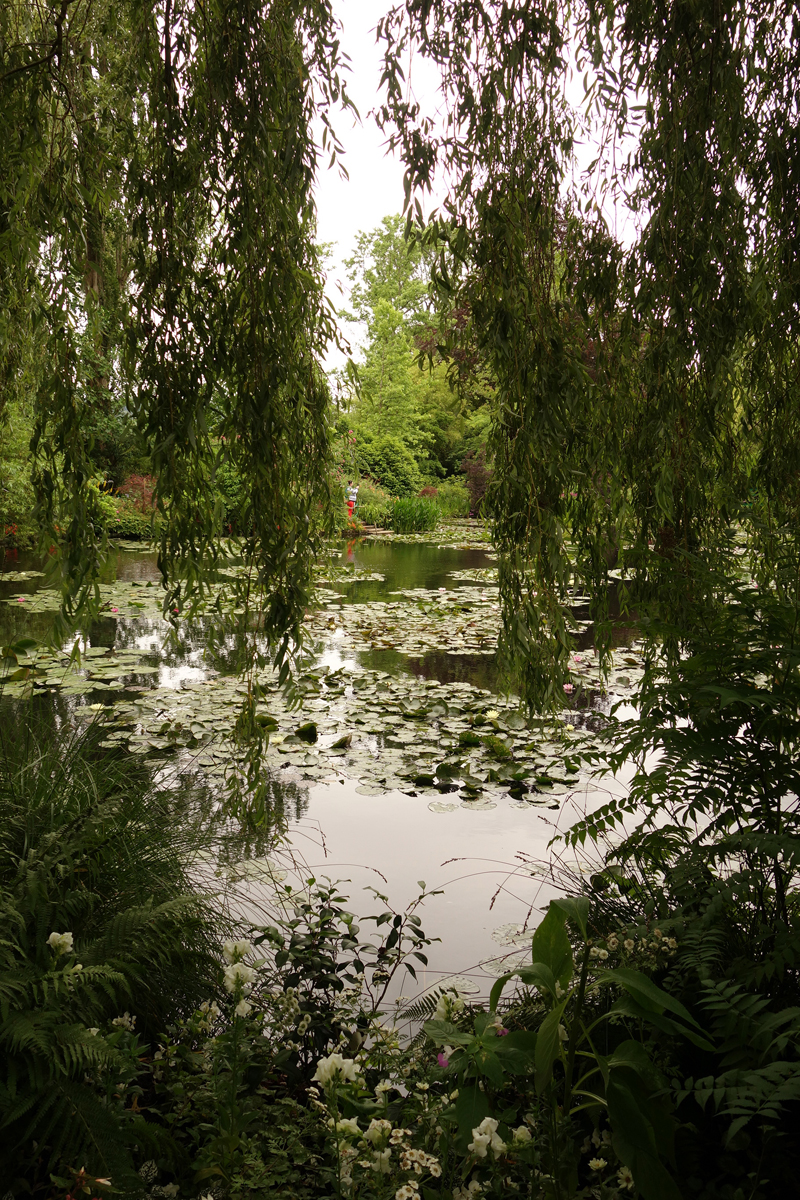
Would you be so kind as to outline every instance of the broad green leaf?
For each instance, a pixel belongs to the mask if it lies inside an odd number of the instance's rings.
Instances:
[[[466,1146],[472,1139],[472,1130],[478,1126],[484,1118],[490,1115],[490,1107],[488,1097],[476,1084],[468,1084],[461,1087],[455,1105],[455,1113],[462,1151],[466,1151]]]
[[[659,1158],[657,1134],[641,1100],[619,1076],[618,1072],[612,1072],[606,1088],[606,1095],[614,1149],[623,1164],[632,1170],[635,1185],[647,1200],[682,1200],[681,1192]]]
[[[697,1028],[697,1023],[685,1007],[679,1002],[641,973],[629,968],[618,968],[600,973],[592,986],[594,988],[610,984],[614,984],[629,992],[643,1008],[659,1013],[665,1010],[672,1012]]]
[[[572,949],[565,929],[566,913],[551,901],[548,911],[533,936],[531,951],[533,964],[541,963],[548,967],[556,980],[563,988],[567,985],[572,975],[573,970]]]
[[[449,1022],[437,1019],[432,1019],[424,1023],[424,1029],[427,1036],[438,1045],[450,1044],[455,1045],[468,1045],[473,1039],[472,1034],[465,1034]]]
[[[561,1040],[559,1030],[565,1007],[567,1001],[561,1001],[547,1016],[538,1030],[535,1051],[535,1085],[537,1093],[541,1093],[545,1089],[551,1078],[553,1066],[560,1053]]]
[[[552,904],[564,911],[567,917],[576,925],[585,941],[588,937],[588,923],[590,907],[589,899],[585,897],[565,897],[554,900]]]

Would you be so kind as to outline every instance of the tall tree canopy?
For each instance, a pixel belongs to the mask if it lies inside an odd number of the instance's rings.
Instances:
[[[313,178],[318,159],[310,122],[319,115],[335,156],[338,146],[329,125],[330,106],[343,101],[337,28],[328,0],[160,0],[68,0],[48,6],[12,0],[0,9],[0,412],[24,368],[35,362],[34,479],[46,539],[60,548],[67,615],[89,598],[104,554],[95,507],[93,417],[120,397],[146,440],[164,519],[160,557],[170,611],[200,593],[214,559],[218,520],[209,481],[230,462],[247,481],[246,554],[254,569],[246,586],[262,592],[265,630],[276,637],[297,632],[306,598],[311,556],[326,497],[327,389],[317,362],[335,327],[323,296],[314,238]]]
[[[495,538],[500,549],[505,648],[522,667],[522,683],[530,701],[556,700],[568,675],[567,585],[588,589],[602,616],[609,560],[621,549],[629,576],[625,599],[654,615],[679,617],[682,634],[663,643],[671,654],[691,635],[704,636],[707,619],[736,569],[735,528],[745,529],[762,584],[777,590],[795,610],[798,602],[800,424],[797,417],[800,308],[800,113],[800,22],[793,4],[673,0],[657,6],[637,0],[517,3],[486,0],[412,0],[393,9],[379,26],[386,48],[384,123],[405,158],[409,203],[437,179],[448,189],[444,208],[425,231],[442,248],[437,287],[470,315],[464,330],[490,365],[497,386],[493,428]],[[569,77],[584,77],[585,101],[616,203],[631,210],[638,230],[632,245],[623,248],[609,233],[592,180],[576,173],[574,147],[586,117],[568,104]],[[439,65],[446,116],[423,113],[403,75],[408,59],[421,55]]]

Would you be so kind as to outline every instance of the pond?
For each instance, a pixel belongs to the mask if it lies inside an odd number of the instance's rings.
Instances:
[[[484,990],[529,938],[551,891],[544,865],[553,834],[601,794],[582,758],[596,748],[597,713],[630,691],[642,669],[631,631],[621,627],[614,668],[603,689],[592,649],[592,631],[576,597],[575,616],[581,631],[574,666],[576,688],[560,717],[523,720],[513,697],[505,696],[496,653],[499,612],[494,559],[483,528],[477,522],[455,522],[428,535],[361,540],[335,545],[319,570],[317,604],[306,619],[313,655],[298,681],[302,706],[290,710],[275,680],[265,677],[260,717],[270,737],[266,755],[274,807],[288,818],[288,849],[270,851],[248,843],[234,867],[243,896],[255,900],[293,869],[289,849],[300,862],[296,872],[347,880],[355,912],[371,911],[373,901],[361,889],[375,887],[400,907],[416,898],[421,880],[442,893],[425,902],[423,926],[442,941],[431,948],[429,970],[419,974],[420,987],[457,975],[464,990]],[[235,634],[212,647],[210,618],[179,623],[176,639],[166,644],[155,552],[129,543],[110,559],[101,588],[102,615],[79,634],[80,660],[70,661],[71,644],[55,650],[32,649],[27,677],[7,680],[0,697],[0,720],[18,720],[20,704],[45,726],[96,720],[108,751],[125,750],[200,778],[221,796],[227,766],[236,753],[229,739],[244,686],[236,674],[240,648]],[[35,561],[23,556],[5,562],[0,582],[0,645],[28,636],[44,643],[58,602]]]

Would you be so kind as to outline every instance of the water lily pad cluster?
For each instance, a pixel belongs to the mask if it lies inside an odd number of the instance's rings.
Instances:
[[[268,737],[265,762],[276,771],[311,781],[348,777],[356,781],[361,795],[378,795],[395,790],[434,797],[432,811],[452,811],[459,805],[479,811],[493,806],[503,794],[518,803],[555,805],[578,784],[583,764],[598,747],[591,732],[573,729],[559,719],[537,719],[528,724],[513,705],[498,706],[497,697],[472,685],[395,677],[374,670],[318,670],[307,673],[298,683],[303,694],[301,709],[289,709],[275,680],[259,680],[266,699],[258,709],[259,723]],[[220,676],[183,689],[157,687],[137,699],[118,699],[109,707],[106,745],[122,744],[135,753],[188,751],[193,768],[220,777],[239,752],[230,739],[246,686],[232,677]]]
[[[319,635],[328,633],[333,629],[341,629],[354,645],[372,649],[392,649],[411,656],[419,656],[432,649],[459,654],[495,654],[500,615],[497,595],[482,589],[463,587],[435,592],[420,588],[392,594],[398,599],[363,603],[339,601],[308,615],[307,624],[312,632]]]

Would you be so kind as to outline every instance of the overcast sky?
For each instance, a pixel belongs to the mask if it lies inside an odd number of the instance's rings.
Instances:
[[[369,112],[378,104],[382,55],[375,39],[375,26],[392,4],[392,0],[335,0],[335,10],[342,24],[341,45],[352,61],[347,88],[361,115],[361,122],[339,112],[332,113],[333,124],[345,148],[344,162],[350,179],[342,179],[337,166],[320,171],[317,184],[318,236],[322,243],[334,243],[333,258],[328,277],[328,295],[337,308],[346,304],[347,284],[343,261],[352,253],[358,232],[375,228],[385,216],[403,210],[403,170],[399,160],[386,152],[385,139]],[[406,75],[417,98],[429,112],[436,87],[436,70],[418,57]],[[633,237],[633,229],[609,199],[603,206],[612,229],[625,244]],[[577,147],[576,156],[579,166],[584,167],[596,156],[597,146],[589,143]],[[568,86],[571,102],[579,107],[583,98],[579,75]],[[325,364],[329,369],[343,364],[344,356],[332,350]],[[343,327],[355,350],[361,335],[358,328]]]
[[[318,237],[322,243],[335,243],[328,285],[329,297],[339,308],[346,301],[347,281],[342,263],[353,251],[358,233],[376,228],[384,216],[401,212],[403,207],[403,169],[398,159],[386,152],[384,137],[369,114],[378,102],[382,55],[375,38],[375,28],[382,15],[392,6],[390,0],[337,0],[335,8],[342,24],[342,48],[351,58],[351,71],[348,77],[348,90],[361,116],[361,123],[355,122],[350,115],[333,114],[333,124],[345,148],[344,162],[350,179],[342,179],[337,166],[320,171],[316,190],[318,211]],[[417,95],[425,82],[424,63],[417,62],[412,82]],[[332,351],[326,365],[330,367],[341,365],[344,357]],[[347,328],[345,332],[357,341],[358,329]],[[434,80],[429,68],[428,80]]]

